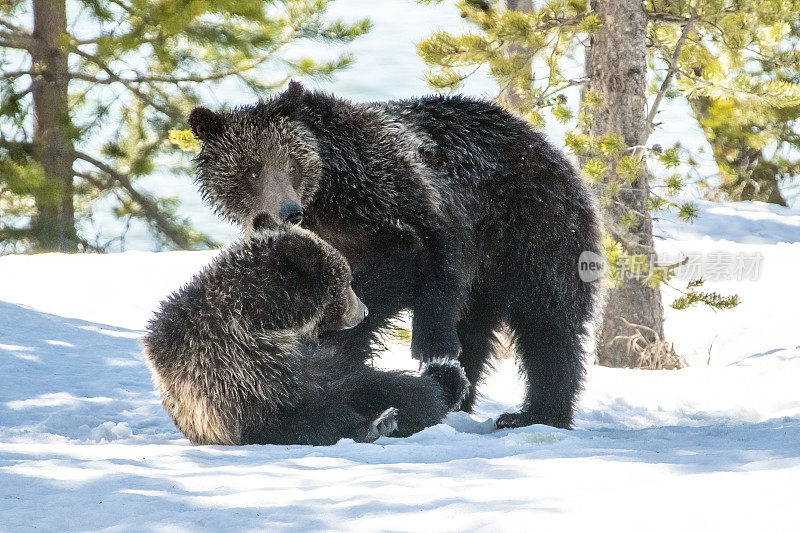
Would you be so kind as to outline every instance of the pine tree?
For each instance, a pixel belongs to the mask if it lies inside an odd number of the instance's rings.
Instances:
[[[758,200],[786,206],[786,201],[780,187],[797,186],[796,177],[800,176],[800,159],[795,155],[800,147],[800,106],[777,107],[768,102],[750,102],[744,106],[731,99],[716,99],[698,95],[688,101],[712,148],[714,158],[720,170],[720,190],[731,200]],[[732,70],[765,83],[774,82],[800,83],[800,20],[788,20],[753,32],[747,37],[745,53],[729,59],[730,48],[715,49],[705,45],[703,52],[705,63],[692,65],[691,70],[695,73],[717,68]]]
[[[419,53],[432,69],[427,81],[439,90],[456,90],[465,79],[484,65],[498,82],[502,94],[514,94],[500,100],[537,126],[543,123],[545,111],[576,128],[566,136],[566,144],[580,160],[584,173],[597,189],[607,235],[605,243],[612,287],[603,311],[597,346],[598,362],[612,366],[637,366],[640,357],[623,341],[634,337],[665,346],[659,285],[672,271],[655,263],[651,213],[673,208],[687,222],[695,218],[698,209],[689,202],[679,203],[672,200],[687,179],[676,172],[658,183],[647,169],[648,161],[671,171],[682,165],[679,139],[670,149],[646,148],[649,135],[660,123],[659,106],[665,97],[701,98],[757,109],[779,110],[800,104],[800,89],[784,76],[759,76],[744,67],[756,52],[750,49],[755,37],[766,34],[781,36],[798,21],[800,4],[797,0],[701,0],[675,2],[671,0],[552,0],[539,3],[527,13],[515,12],[484,0],[461,0],[456,3],[463,17],[474,24],[475,30],[462,35],[439,31],[419,44]],[[568,90],[580,85],[581,103],[569,106]],[[650,107],[646,107],[648,73],[660,83],[652,87]]]
[[[170,129],[183,127],[186,113],[215,87],[227,91],[245,89],[260,96],[282,85],[292,75],[327,77],[352,62],[346,53],[326,62],[284,53],[289,45],[307,40],[344,44],[369,30],[367,19],[350,24],[324,20],[328,0],[183,0],[0,0],[0,247],[5,250],[28,251],[102,250],[109,244],[92,242],[85,229],[91,220],[93,208],[101,198],[113,197],[118,218],[145,220],[157,240],[167,246],[187,249],[215,244],[176,215],[177,199],[154,197],[136,183],[151,172],[170,147],[167,138]],[[169,160],[169,168],[184,169],[187,160]]]

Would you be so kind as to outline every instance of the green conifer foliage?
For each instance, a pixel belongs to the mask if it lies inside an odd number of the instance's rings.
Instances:
[[[798,141],[794,129],[800,98],[797,27],[800,20],[800,0],[647,0],[624,8],[639,20],[638,5],[646,17],[646,31],[629,33],[638,41],[629,45],[633,55],[644,49],[642,68],[630,73],[638,75],[645,67],[652,82],[647,109],[641,109],[644,132],[620,136],[602,116],[631,117],[635,111],[630,92],[612,102],[591,90],[593,83],[614,96],[613,79],[618,80],[618,93],[630,78],[613,64],[604,64],[604,71],[583,63],[598,42],[608,43],[607,34],[623,35],[627,30],[617,16],[608,20],[609,12],[619,16],[620,0],[547,0],[535,3],[525,12],[508,11],[503,1],[459,0],[455,4],[473,29],[461,35],[440,31],[419,43],[419,53],[430,68],[429,83],[438,90],[453,91],[483,66],[498,81],[499,94],[515,96],[499,100],[535,125],[542,124],[547,113],[574,128],[566,136],[566,145],[580,160],[584,175],[597,190],[608,234],[604,247],[616,265],[635,264],[652,289],[669,278],[670,268],[649,272],[647,265],[659,264],[646,258],[653,254],[651,218],[668,208],[689,223],[698,216],[698,208],[690,202],[678,200],[681,189],[692,180],[695,161],[678,139],[667,149],[646,144],[651,132],[670,117],[659,115],[663,98],[685,98],[711,141],[721,171],[722,189],[734,198],[761,198],[775,194],[775,181],[794,174],[798,168],[789,151],[769,158],[768,146],[784,148]],[[613,280],[615,265],[610,266],[612,291],[624,291],[608,300],[624,313],[616,322],[644,326],[660,339],[660,297],[635,299],[647,291],[642,287],[626,292],[625,283]],[[676,307],[702,303],[718,308],[733,307],[739,300],[693,290]],[[656,180],[646,167],[660,166],[667,178]],[[569,101],[569,88],[581,86],[581,101]],[[610,364],[628,364],[624,357],[614,357]],[[628,104],[625,110],[611,110],[609,106]],[[606,309],[603,329],[614,310]],[[641,195],[641,207],[631,199]],[[609,344],[616,333],[610,327]]]
[[[697,120],[705,132],[720,170],[719,190],[732,200],[756,200],[787,205],[781,189],[788,190],[798,187],[797,178],[800,174],[800,158],[796,155],[800,144],[800,105],[791,105],[791,100],[774,102],[767,98],[761,101],[748,99],[746,106],[731,98],[714,98],[698,95],[688,99]],[[703,58],[712,58],[717,61],[704,61],[687,67],[694,76],[718,68],[717,62],[725,63],[729,77],[744,76],[766,87],[785,89],[790,96],[800,81],[800,21],[797,16],[780,12],[760,14],[762,19],[776,18],[764,26],[756,25],[745,39],[739,38],[722,48],[714,47],[712,43],[702,43],[700,50]],[[738,53],[733,61],[726,56],[734,46]]]
[[[205,95],[246,90],[259,97],[281,86],[292,76],[327,77],[352,63],[348,53],[323,62],[288,49],[291,45],[311,40],[334,44],[346,43],[369,31],[368,19],[349,23],[324,17],[329,0],[111,0],[0,0],[0,251],[69,251],[106,249],[110,243],[93,241],[90,229],[94,208],[99,200],[110,197],[116,206],[115,214],[123,220],[145,220],[157,240],[166,247],[188,249],[215,245],[176,214],[177,198],[157,198],[137,183],[159,166],[163,170],[185,171],[189,158],[176,155],[167,140],[171,129],[183,129],[187,112]]]

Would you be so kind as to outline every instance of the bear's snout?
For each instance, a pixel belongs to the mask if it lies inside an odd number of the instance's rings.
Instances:
[[[348,313],[342,318],[341,329],[350,329],[360,324],[368,315],[368,308],[361,300],[356,297],[357,305]]]

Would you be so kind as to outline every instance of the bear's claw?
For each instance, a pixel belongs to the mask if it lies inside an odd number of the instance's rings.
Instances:
[[[513,413],[505,413],[496,418],[495,425],[497,429],[508,429],[524,427],[536,424],[543,424],[558,428],[571,429],[571,422],[562,420],[545,419],[529,411],[523,410]]]
[[[382,436],[387,436],[389,435],[398,429],[398,424],[397,419],[399,412],[397,408],[391,407],[384,411],[375,419],[371,423],[364,441],[367,442],[373,442]]]
[[[424,335],[417,331],[412,329],[411,353],[413,358],[418,360],[422,363],[428,363],[437,360],[456,360],[460,357],[462,350],[462,346],[456,333],[434,337],[429,335]]]
[[[514,413],[505,413],[496,418],[495,425],[497,429],[506,429],[524,427],[532,424],[533,422],[532,418],[523,412],[518,412]]]

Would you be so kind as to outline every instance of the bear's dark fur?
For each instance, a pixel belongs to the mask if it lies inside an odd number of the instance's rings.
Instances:
[[[197,160],[199,184],[204,195],[221,214],[249,229],[284,221],[303,224],[344,253],[354,271],[354,289],[371,311],[362,325],[335,338],[358,365],[369,355],[376,332],[402,309],[413,308],[412,355],[422,360],[459,357],[472,386],[461,408],[470,410],[492,349],[493,333],[503,322],[510,326],[528,387],[522,411],[500,416],[497,427],[513,427],[539,423],[569,428],[584,371],[581,345],[593,308],[596,285],[580,281],[577,261],[582,251],[598,252],[598,222],[587,187],[564,156],[524,122],[494,104],[459,96],[438,96],[384,103],[357,104],[305,89],[293,81],[285,93],[255,105],[217,113],[197,107],[188,118],[194,132],[204,142]]]
[[[448,363],[430,363],[421,376],[375,370],[364,364],[353,368],[334,347],[319,346],[316,333],[356,326],[367,312],[350,287],[351,272],[345,260],[334,248],[300,227],[284,229],[253,237],[229,248],[183,288],[170,296],[150,323],[144,342],[147,359],[165,406],[179,428],[192,442],[202,444],[333,444],[343,437],[368,442],[390,433],[404,437],[438,422],[461,401],[468,385],[461,367]]]

